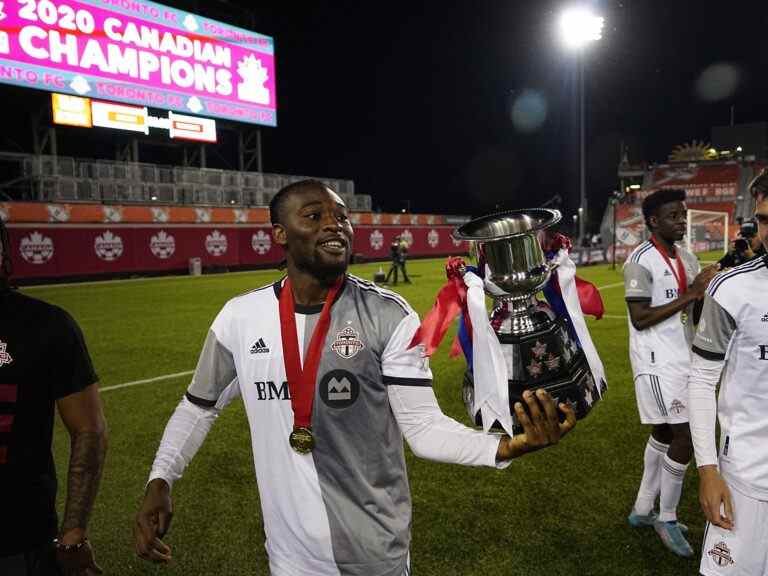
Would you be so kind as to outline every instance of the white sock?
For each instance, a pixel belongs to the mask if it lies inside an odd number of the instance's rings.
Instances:
[[[658,441],[650,435],[644,453],[644,470],[634,507],[635,514],[644,515],[648,515],[652,510],[656,499],[660,492],[662,463],[669,446]]]
[[[677,521],[676,511],[681,495],[683,483],[688,464],[683,464],[676,462],[665,455],[663,459],[663,463],[661,476],[660,499],[660,506],[659,521]]]

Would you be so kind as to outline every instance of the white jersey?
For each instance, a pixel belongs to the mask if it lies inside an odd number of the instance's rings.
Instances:
[[[718,403],[718,417],[720,424],[720,471],[729,484],[755,499],[768,500],[768,293],[768,260],[764,257],[746,263],[717,275],[708,287],[701,319],[694,341],[693,352],[709,360],[725,360],[725,367],[721,379]]]
[[[329,328],[318,369],[311,424],[316,446],[309,455],[294,453],[287,440],[295,422],[283,359],[278,302],[281,282],[230,300],[214,320],[186,398],[198,406],[221,407],[239,392],[243,399],[251,432],[252,447],[272,576],[400,576],[407,572],[410,541],[411,505],[402,436],[391,405],[393,390],[431,389],[431,370],[419,347],[408,349],[419,322],[418,316],[399,295],[349,275],[332,306]],[[494,466],[498,439],[465,428],[451,421],[467,438],[470,453],[466,462]],[[297,331],[302,359],[322,307],[296,307]]]
[[[680,312],[655,325],[643,330],[636,330],[629,318],[629,338],[630,358],[634,376],[649,374],[660,376],[669,381],[687,381],[690,368],[690,348],[693,336],[692,305],[685,310],[685,316]],[[669,303],[679,298],[679,287],[675,274],[677,270],[677,258],[682,259],[688,287],[701,269],[696,256],[676,245],[676,258],[670,258],[674,274],[661,254],[650,241],[646,241],[635,249],[624,264],[625,301],[645,301],[655,308]]]

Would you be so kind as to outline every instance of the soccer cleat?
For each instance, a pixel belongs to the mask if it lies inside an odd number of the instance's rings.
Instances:
[[[633,527],[638,527],[653,526],[657,519],[657,515],[655,511],[652,510],[649,514],[645,515],[641,515],[637,513],[633,508],[631,512],[627,518],[629,525]]]
[[[635,527],[652,527],[657,520],[657,514],[655,511],[651,511],[648,515],[640,515],[636,513],[634,509],[633,509],[627,519],[630,526]],[[687,534],[689,530],[686,524],[678,522],[678,527],[683,534]]]
[[[669,550],[679,556],[688,558],[693,556],[693,550],[685,538],[677,522],[675,521],[666,522],[657,520],[654,524],[654,528],[664,544]]]

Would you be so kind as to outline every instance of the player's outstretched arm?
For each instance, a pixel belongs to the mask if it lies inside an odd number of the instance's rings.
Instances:
[[[534,393],[529,390],[523,393],[523,398],[527,406],[527,411],[519,401],[515,406],[515,415],[523,428],[524,432],[512,437],[504,436],[500,442],[497,453],[497,461],[503,461],[518,457],[530,452],[558,443],[561,437],[567,434],[575,427],[577,420],[573,407],[561,402],[556,408],[554,401],[549,393],[543,389],[539,389]],[[558,409],[565,414],[565,421],[559,422]]]

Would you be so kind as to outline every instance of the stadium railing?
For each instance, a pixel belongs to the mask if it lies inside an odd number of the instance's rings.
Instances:
[[[0,153],[3,160],[19,161],[18,178],[13,179],[14,189],[23,191],[16,195],[18,199],[51,202],[151,203],[241,206],[267,206],[276,192],[285,185],[308,178],[308,176],[228,170],[198,167],[161,165],[149,163],[83,159],[61,156]],[[314,177],[328,184],[344,198],[352,211],[370,211],[372,207],[371,196],[355,194],[354,181],[348,180]],[[7,195],[13,197],[12,191],[0,189]]]

